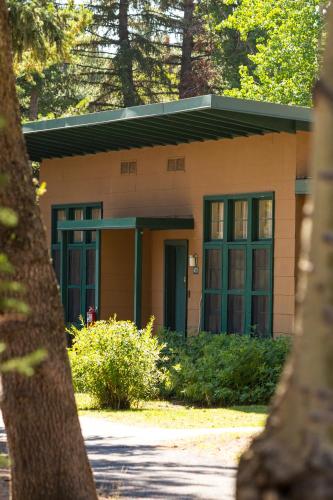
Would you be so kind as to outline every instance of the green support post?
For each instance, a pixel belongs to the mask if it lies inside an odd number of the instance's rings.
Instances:
[[[135,255],[134,278],[134,321],[138,328],[141,328],[141,319],[142,297],[142,230],[137,228],[135,230]]]

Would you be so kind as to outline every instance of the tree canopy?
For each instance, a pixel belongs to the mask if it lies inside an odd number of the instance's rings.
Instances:
[[[234,11],[223,24],[222,26],[237,30],[244,42],[256,33],[255,52],[248,55],[249,60],[253,63],[252,68],[244,65],[240,65],[240,87],[231,89],[226,92],[230,96],[288,104],[311,105],[311,93],[314,81],[318,72],[320,56],[319,43],[322,34],[324,23],[324,8],[322,0],[242,0]],[[226,1],[231,4],[232,0]]]
[[[39,116],[52,117],[194,96],[207,93],[225,94],[236,97],[292,104],[310,105],[313,82],[316,77],[320,60],[319,42],[323,32],[327,0],[207,0],[200,2],[193,0],[107,0],[88,0],[82,3],[71,0],[9,0],[17,81],[22,114],[26,118],[35,119]]]

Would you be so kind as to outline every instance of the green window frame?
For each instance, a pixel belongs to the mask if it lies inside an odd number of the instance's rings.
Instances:
[[[272,336],[273,306],[273,273],[274,229],[274,192],[227,195],[204,196],[204,233],[203,256],[203,274],[202,327],[205,331],[234,333]],[[216,227],[216,216],[218,212],[224,215],[217,232]],[[216,203],[224,204],[218,210]]]
[[[100,306],[100,252],[101,242],[100,231],[58,231],[57,226],[58,220],[77,220],[78,216],[84,220],[90,219],[103,217],[103,207],[101,202],[88,203],[60,204],[51,206],[51,254],[54,268],[60,287],[66,323],[72,323],[79,324],[79,320],[73,320],[73,310],[70,310],[70,297],[76,295],[79,303],[79,314],[85,319],[86,312],[89,306],[93,304],[98,314]],[[77,267],[71,275],[71,263],[75,261]],[[88,266],[92,254],[93,259]]]

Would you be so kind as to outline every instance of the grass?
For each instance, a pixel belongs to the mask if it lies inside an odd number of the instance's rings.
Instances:
[[[198,436],[188,439],[184,439],[175,443],[172,447],[187,451],[197,455],[215,456],[220,462],[224,462],[229,464],[238,462],[240,457],[243,453],[250,445],[254,437],[260,433],[257,429],[253,428],[253,430],[245,432],[230,431],[219,434]]]
[[[257,427],[265,424],[267,413],[267,407],[258,405],[248,406],[240,406],[228,408],[196,408],[164,401],[156,401],[144,402],[137,408],[129,410],[123,411],[104,409],[98,409],[98,406],[92,397],[86,394],[76,394],[76,399],[78,408],[80,415],[87,415],[97,417],[103,417],[119,423],[131,425],[138,425],[167,428],[208,428],[243,427]]]

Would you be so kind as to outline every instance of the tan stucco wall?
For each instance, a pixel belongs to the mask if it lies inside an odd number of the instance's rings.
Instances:
[[[284,133],[229,140],[198,142],[190,144],[105,153],[80,157],[48,160],[43,162],[41,168],[41,178],[47,182],[47,194],[41,199],[41,206],[47,228],[50,236],[51,204],[103,201],[104,217],[143,216],[193,216],[195,220],[195,231],[158,231],[144,234],[144,270],[143,315],[145,319],[151,312],[156,316],[157,324],[163,324],[163,243],[165,239],[189,239],[189,253],[199,255],[200,275],[189,273],[188,328],[193,332],[197,329],[201,296],[202,245],[203,225],[203,196],[210,195],[275,191],[274,304],[274,334],[291,333],[293,328],[295,283],[295,213],[296,209],[295,190],[296,167],[304,164],[307,153],[308,134],[293,135]],[[102,260],[102,314],[116,313],[130,315],[132,297],[129,291],[133,274],[133,242],[130,235],[123,235],[117,240],[120,231],[116,231],[103,237]],[[174,156],[185,156],[186,172],[166,172],[167,159]],[[138,170],[137,175],[120,175],[120,161],[137,159]],[[115,273],[121,274],[128,285],[128,291],[117,295],[110,284]],[[117,264],[111,264],[112,256],[117,256]],[[113,300],[120,301],[116,312]],[[118,256],[123,262],[118,270]]]
[[[296,137],[296,170],[297,178],[306,178],[309,173],[309,166],[311,158],[311,134],[304,132],[299,132]]]

